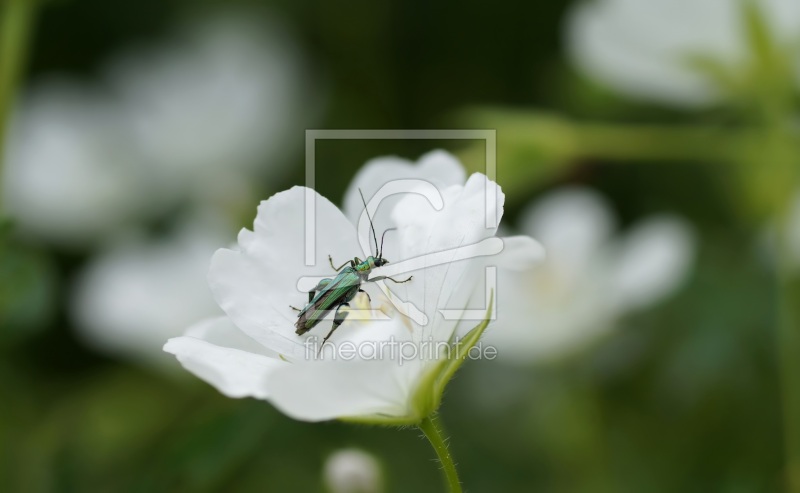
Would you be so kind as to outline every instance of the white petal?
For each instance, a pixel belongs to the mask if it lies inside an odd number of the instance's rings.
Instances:
[[[151,201],[147,195],[136,154],[130,143],[116,106],[93,91],[76,83],[62,80],[51,80],[24,94],[12,117],[4,159],[6,166],[3,184],[2,202],[24,230],[51,241],[69,245],[86,243],[102,237],[141,213]]]
[[[448,339],[455,328],[455,320],[443,320],[439,309],[464,309],[476,285],[477,278],[485,261],[481,258],[447,262],[436,266],[429,264],[429,254],[443,252],[444,256],[455,255],[456,248],[477,243],[494,235],[496,228],[486,228],[487,215],[502,216],[503,193],[497,184],[488,180],[485,175],[473,174],[464,186],[452,186],[442,191],[445,206],[439,211],[434,210],[428,200],[417,194],[411,194],[404,198],[393,211],[393,216],[398,227],[402,243],[398,245],[398,259],[407,260],[408,272],[414,275],[412,282],[389,286],[400,298],[411,303],[427,316],[429,322],[415,331],[415,337],[432,337],[436,340]],[[486,206],[486,193],[490,188],[499,201],[487,211]],[[388,272],[401,266],[383,268]]]
[[[183,336],[171,339],[164,345],[164,351],[174,354],[186,369],[213,386],[227,396],[236,398],[245,397],[268,398],[266,379],[269,374],[289,364],[278,359],[240,349],[221,346],[194,336]],[[237,328],[225,317],[202,322],[199,326],[189,329],[188,333],[198,336],[211,335],[218,341],[227,341],[235,346],[240,346],[242,342],[241,336],[236,334]]]
[[[794,268],[800,265],[800,192],[796,192],[795,195],[789,205],[786,222],[786,241],[791,255],[790,259]],[[762,241],[764,249],[768,252],[774,252],[776,245],[776,235],[779,225],[774,223],[768,225],[763,234],[764,238]]]
[[[433,151],[421,156],[417,163],[397,157],[382,157],[370,160],[355,176],[345,193],[343,210],[353,224],[357,224],[364,209],[359,192],[359,188],[363,193],[368,202],[382,186],[392,181],[412,179],[426,181],[441,189],[453,185],[462,185],[466,179],[464,168],[455,157],[444,151]],[[394,195],[383,200],[373,218],[376,229],[382,230],[394,225],[390,212],[404,196]]]
[[[484,319],[490,300],[493,295],[493,315],[496,320],[498,306],[513,306],[512,312],[527,311],[530,305],[526,302],[515,306],[513,299],[517,297],[516,287],[509,289],[506,285],[500,286],[500,278],[506,280],[513,277],[512,273],[519,273],[522,277],[532,275],[532,269],[545,260],[544,248],[532,238],[525,236],[502,237],[503,245],[503,251],[499,254],[478,259],[480,263],[482,272],[478,273],[475,279],[475,288],[466,308],[473,313],[459,323],[456,330],[459,336],[466,334],[480,321]]]
[[[688,56],[702,55],[733,67],[740,66],[749,55],[746,43],[745,23],[742,17],[742,3],[729,0],[596,0],[577,3],[567,16],[565,33],[568,52],[576,65],[589,76],[629,96],[691,107],[710,103],[719,98],[719,91],[701,74],[696,73],[686,62]],[[794,43],[800,33],[800,3],[793,0],[765,0],[758,3],[773,35],[782,43]]]
[[[285,138],[301,125],[303,108],[308,105],[307,74],[303,73],[300,54],[281,25],[273,20],[265,24],[262,17],[229,11],[201,19],[179,31],[170,42],[157,47],[132,51],[117,59],[107,71],[113,88],[125,103],[126,115],[132,129],[131,135],[156,172],[174,193],[191,188],[201,193],[230,191],[244,171],[252,175],[257,167],[275,172],[282,168],[275,165],[285,148]]]
[[[182,334],[186,326],[204,318],[222,314],[207,285],[206,276],[211,255],[218,247],[226,242],[226,225],[214,220],[204,218],[188,222],[175,234],[156,241],[129,241],[111,248],[92,259],[77,280],[72,292],[71,313],[82,336],[88,343],[105,351],[148,361],[165,356],[161,349],[165,340]]]
[[[408,413],[408,403],[413,381],[419,373],[419,361],[407,362],[401,365],[399,361],[388,359],[357,359],[350,361],[343,360],[314,364],[301,364],[289,365],[277,371],[268,378],[268,385],[272,403],[281,411],[293,418],[306,421],[320,421],[344,417],[352,417],[379,414],[401,417]]]
[[[592,190],[578,187],[566,187],[550,193],[539,200],[522,213],[521,230],[541,242],[547,252],[548,262],[556,262],[577,273],[583,271],[592,261],[594,257],[611,235],[615,222],[610,206],[604,198]]]
[[[622,305],[628,308],[642,307],[657,301],[677,288],[687,275],[694,256],[694,235],[686,222],[676,217],[663,216],[651,219],[635,228],[629,233],[616,253],[616,271],[611,281],[614,294]]]
[[[201,340],[220,347],[234,349],[275,359],[281,359],[279,354],[264,347],[235,327],[228,317],[222,316],[203,320],[186,329],[184,336]]]
[[[484,338],[486,343],[497,346],[499,361],[523,364],[536,360],[558,358],[594,340],[599,334],[608,330],[619,313],[619,309],[610,299],[606,277],[596,269],[587,271],[579,278],[562,275],[557,264],[551,263],[549,259],[527,271],[515,272],[499,269],[496,308],[496,321],[491,325]]]
[[[298,282],[302,276],[320,276],[331,277],[335,274],[328,263],[328,254],[332,255],[334,261],[340,263],[352,258],[358,252],[354,227],[335,206],[312,190],[315,200],[315,225],[316,237],[313,266],[305,266],[305,207],[306,187],[296,187],[276,195],[260,204],[253,231],[243,230],[239,237],[239,251],[221,249],[213,256],[209,273],[209,282],[216,301],[242,331],[263,345],[289,358],[302,357],[304,351],[303,340],[315,334],[309,333],[303,337],[296,335],[294,325],[297,315],[289,306],[303,307],[308,301],[307,294],[298,288]]]
[[[694,16],[685,15],[679,24],[665,19],[664,13],[642,12],[629,2],[622,7],[623,2],[599,1],[595,2],[583,2],[575,8],[568,18],[566,35],[569,54],[578,68],[594,79],[631,97],[692,106],[706,104],[713,98],[714,92],[703,78],[693,73],[680,63],[678,55],[686,50],[691,53],[691,47],[682,42],[677,28],[687,19]],[[675,36],[667,37],[662,35],[665,30],[674,28],[676,32]],[[658,8],[657,2],[644,2],[641,7]],[[632,27],[642,25],[642,30]]]
[[[534,204],[523,216],[523,229],[542,242],[546,250],[546,258],[529,270],[515,272],[498,268],[498,279],[496,321],[486,335],[486,343],[497,344],[499,360],[524,363],[537,359],[559,357],[595,339],[597,335],[610,328],[620,311],[608,286],[609,269],[603,259],[614,223],[610,208],[600,195],[588,189],[571,187],[553,192]]]
[[[368,345],[393,340],[399,343],[412,340],[412,328],[407,320],[399,316],[392,308],[384,294],[380,290],[372,289],[374,285],[366,284],[363,288],[371,291],[372,302],[363,295],[359,295],[351,302],[346,321],[332,334],[327,345],[334,344],[339,345],[345,342],[357,345]],[[386,317],[379,319],[371,318],[372,312],[362,313],[356,312],[360,309],[365,310],[380,310]],[[317,333],[318,337],[315,342],[319,343],[331,327],[327,324],[323,324]],[[323,352],[324,359],[329,359],[327,352]]]
[[[501,253],[486,260],[488,264],[511,270],[520,270],[529,269],[546,258],[546,252],[543,246],[533,238],[526,236],[511,236],[502,238],[504,247]]]

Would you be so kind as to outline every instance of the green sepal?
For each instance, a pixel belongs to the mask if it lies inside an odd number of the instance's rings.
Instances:
[[[436,412],[440,405],[445,388],[456,372],[466,360],[470,350],[477,344],[490,322],[493,308],[493,291],[492,291],[484,320],[472,329],[462,338],[456,342],[451,341],[449,354],[437,362],[420,381],[412,397],[408,416],[398,416],[375,415],[339,418],[339,421],[361,424],[385,426],[405,426],[418,425],[424,419]]]
[[[484,320],[471,330],[460,340],[450,345],[451,349],[447,358],[442,358],[420,382],[412,400],[412,407],[420,421],[435,412],[439,408],[445,388],[456,372],[465,361],[471,348],[475,346],[490,322],[493,308],[493,290]]]

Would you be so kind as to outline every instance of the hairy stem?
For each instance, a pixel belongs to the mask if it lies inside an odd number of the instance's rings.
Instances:
[[[439,460],[441,464],[450,493],[462,493],[462,488],[458,476],[455,464],[445,441],[445,435],[439,419],[436,414],[432,414],[420,422],[418,426],[427,438],[436,452]]]

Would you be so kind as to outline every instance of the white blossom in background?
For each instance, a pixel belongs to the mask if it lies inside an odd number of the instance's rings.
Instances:
[[[24,92],[12,116],[5,158],[3,204],[22,231],[68,246],[81,245],[99,238],[141,212],[147,205],[142,203],[144,177],[136,154],[116,106],[97,90],[66,79],[52,79],[40,83]]]
[[[382,482],[381,466],[375,457],[368,453],[359,449],[351,448],[337,450],[326,459],[323,472],[324,481],[330,493],[378,493],[383,491]]]
[[[498,271],[497,320],[485,334],[485,342],[497,346],[498,360],[513,363],[527,363],[538,360],[557,359],[590,344],[615,327],[620,318],[630,312],[648,307],[672,293],[689,275],[694,255],[694,239],[692,231],[684,221],[674,216],[660,215],[640,221],[623,234],[615,235],[615,219],[610,207],[602,197],[589,189],[571,187],[552,192],[531,205],[522,215],[520,231],[541,240],[547,254],[545,260],[527,271],[515,273]]]
[[[445,362],[435,352],[404,362],[386,352],[381,359],[368,351],[351,359],[335,358],[323,350],[323,360],[315,359],[315,346],[303,344],[309,337],[320,339],[330,330],[330,317],[303,336],[295,335],[296,314],[289,305],[304,305],[308,296],[296,286],[301,276],[335,276],[328,262],[329,254],[339,263],[369,254],[360,248],[355,226],[338,208],[315,192],[316,236],[315,265],[305,266],[305,188],[296,187],[273,196],[260,204],[253,230],[240,231],[237,250],[221,249],[213,257],[209,273],[210,288],[227,317],[209,321],[181,337],[169,340],[163,349],[176,355],[183,366],[231,397],[250,396],[268,400],[286,414],[299,420],[318,421],[339,418],[370,419],[412,423],[425,417],[438,397],[423,394]],[[348,318],[330,339],[331,346],[369,344],[394,339],[420,347],[422,342],[448,342],[459,328],[459,321],[443,319],[440,308],[464,308],[475,286],[474,278],[482,273],[483,260],[469,259],[414,270],[412,282],[387,285],[401,300],[412,303],[426,315],[427,323],[421,324],[393,309],[383,292],[371,283],[364,284],[372,299],[371,307],[382,310],[373,318],[360,319]],[[439,188],[432,179],[426,183],[444,200],[441,210],[435,210],[423,196],[407,193],[387,214],[376,213],[375,229],[399,228],[387,235],[384,256],[394,264],[430,253],[444,251],[494,237],[495,230],[486,228],[485,194],[488,186],[495,190],[499,201],[488,213],[501,214],[504,197],[497,184],[477,173],[459,183]],[[528,237],[508,242],[502,256],[512,256],[519,263],[533,263],[541,252],[538,244]],[[434,152],[419,159],[423,164],[433,159],[449,169],[461,168],[453,156]],[[392,265],[373,270],[372,275],[408,276],[391,271]],[[369,168],[383,168],[384,161],[373,161],[360,176],[376,176]],[[364,294],[354,300],[355,305],[366,306]],[[252,339],[247,345],[241,345],[242,333]],[[479,323],[472,320],[462,322],[472,328]]]
[[[384,185],[394,180],[407,179],[418,179],[427,181],[441,189],[451,186],[461,186],[467,179],[466,171],[462,165],[448,153],[443,151],[433,151],[421,156],[417,163],[407,159],[392,156],[388,157],[380,157],[369,161],[361,168],[349,185],[345,193],[343,211],[350,221],[356,224],[363,211],[363,204],[359,192],[359,188],[363,193],[365,197],[371,197]],[[391,214],[397,204],[403,199],[404,195],[388,196],[383,202],[373,218],[377,226],[390,227],[392,223]]]
[[[800,192],[797,192],[789,205],[786,235],[786,240],[791,253],[790,260],[794,268],[800,267]]]
[[[787,206],[784,227],[784,235],[788,267],[795,270],[800,269],[800,191],[797,191]],[[767,263],[774,265],[777,261],[776,250],[779,244],[778,236],[781,229],[781,224],[777,218],[765,225],[757,246],[759,256]]]
[[[130,239],[108,248],[92,258],[79,276],[72,290],[71,315],[82,339],[89,345],[105,353],[145,363],[166,363],[162,349],[164,339],[182,334],[186,326],[221,313],[208,288],[206,277],[210,257],[219,246],[229,241],[231,229],[220,220],[207,217],[198,217],[182,224],[176,232],[154,240]]]
[[[115,59],[107,70],[112,90],[120,97],[133,139],[160,184],[171,194],[198,194],[202,198],[227,198],[241,194],[254,176],[278,172],[291,144],[301,148],[303,131],[320,99],[313,92],[313,78],[308,72],[298,48],[284,26],[274,20],[270,22],[246,13],[230,12],[196,20],[178,32],[168,41],[155,46],[143,46]]]
[[[564,29],[568,54],[577,68],[587,76],[623,94],[637,98],[688,107],[706,105],[718,101],[722,95],[713,82],[688,62],[693,57],[704,57],[728,67],[744,69],[750,55],[742,6],[749,0],[584,0],[576,3],[567,16]],[[788,49],[797,48],[800,41],[800,3],[796,0],[756,0],[757,4],[770,29],[772,37]],[[800,70],[800,52],[796,52],[796,59]]]
[[[6,167],[3,183],[3,203],[21,229],[56,244],[87,246],[114,234],[119,226],[142,222],[186,206],[215,206],[228,209],[252,200],[253,183],[279,173],[293,145],[290,136],[302,135],[306,124],[317,114],[320,101],[301,53],[282,24],[254,15],[221,13],[192,23],[169,40],[120,54],[108,64],[103,80],[90,83],[57,79],[39,82],[24,92],[13,114],[5,159]]]

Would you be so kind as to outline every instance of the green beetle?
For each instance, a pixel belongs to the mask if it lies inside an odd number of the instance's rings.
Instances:
[[[373,223],[367,211],[367,216],[369,220],[377,256],[370,255],[363,261],[357,257],[343,264],[338,268],[334,266],[332,258],[328,256],[331,267],[338,273],[336,277],[323,279],[310,291],[308,304],[302,309],[291,307],[299,312],[298,319],[295,324],[296,334],[303,335],[317,325],[331,312],[335,312],[332,328],[324,338],[319,350],[348,316],[346,311],[340,312],[341,307],[349,307],[349,302],[360,292],[366,293],[361,287],[362,283],[390,280],[396,283],[404,283],[410,281],[413,276],[401,281],[396,280],[387,276],[378,276],[370,279],[369,275],[373,269],[386,265],[390,262],[382,256],[385,233],[396,228],[391,228],[384,231],[379,247]],[[361,193],[362,201],[366,210],[366,203]]]

